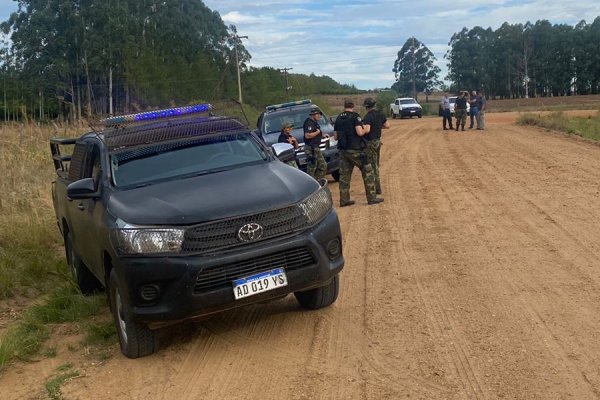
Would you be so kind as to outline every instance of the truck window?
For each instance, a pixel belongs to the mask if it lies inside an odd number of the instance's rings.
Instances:
[[[84,169],[83,165],[85,160],[86,150],[86,144],[82,142],[76,144],[74,148],[69,166],[69,171],[68,180],[73,182],[78,180],[82,179],[83,169]]]
[[[262,163],[268,161],[268,155],[263,149],[250,135],[242,134],[233,134],[224,136],[195,139],[166,144],[158,144],[132,150],[128,150],[115,153],[110,156],[111,169],[114,185],[118,187],[147,184],[170,179],[177,177],[193,176],[224,171],[256,163]]]

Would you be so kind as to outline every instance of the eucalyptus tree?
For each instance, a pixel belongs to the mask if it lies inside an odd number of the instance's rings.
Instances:
[[[2,25],[3,32],[10,36],[15,61],[21,81],[26,85],[32,99],[24,100],[25,105],[36,102],[41,110],[61,103],[70,104],[72,113],[79,116],[83,110],[89,114],[112,112],[113,105],[122,110],[127,110],[131,104],[144,108],[148,105],[158,105],[170,102],[183,102],[210,97],[221,80],[222,72],[230,73],[227,68],[231,51],[230,32],[217,12],[210,10],[199,0],[20,0],[16,11]]]
[[[391,87],[399,93],[410,94],[416,98],[418,92],[430,90],[437,86],[441,85],[439,78],[440,68],[435,64],[436,58],[427,46],[414,37],[408,39],[399,51],[392,70],[395,74],[396,81]]]

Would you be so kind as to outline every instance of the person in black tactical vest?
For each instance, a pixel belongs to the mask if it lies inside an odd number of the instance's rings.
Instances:
[[[382,129],[387,129],[390,125],[385,115],[376,109],[374,109],[376,102],[373,98],[369,97],[365,99],[363,104],[367,111],[363,119],[363,128],[365,131],[367,142],[366,152],[370,163],[373,169],[376,190],[376,194],[382,194],[379,171],[381,140]]]
[[[321,109],[315,108],[310,111],[309,116],[305,121],[303,126],[304,134],[304,150],[307,157],[307,173],[317,180],[324,179],[327,171],[327,165],[324,157],[320,149],[320,146],[322,138],[328,138],[328,135],[323,135],[320,126],[318,122],[322,114]]]
[[[338,148],[340,151],[340,178],[339,182],[340,196],[340,207],[350,206],[356,203],[350,199],[350,183],[353,170],[355,166],[359,168],[362,174],[368,205],[378,204],[385,200],[376,197],[376,190],[373,169],[368,159],[366,152],[367,142],[365,138],[365,132],[362,125],[362,121],[359,115],[353,111],[354,105],[352,100],[347,99],[344,103],[344,110],[336,119],[334,127],[335,132],[335,136],[338,141]]]

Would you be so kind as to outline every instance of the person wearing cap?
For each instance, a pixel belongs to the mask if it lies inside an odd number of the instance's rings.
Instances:
[[[352,174],[354,167],[358,167],[361,172],[368,204],[373,205],[383,202],[383,198],[377,198],[373,170],[366,153],[367,144],[361,118],[358,113],[354,113],[354,102],[347,98],[344,102],[344,111],[336,118],[334,128],[340,155],[340,178],[339,182],[340,198],[340,207],[349,206],[355,204],[355,201],[350,199],[350,185]]]
[[[278,138],[278,143],[286,143],[291,144],[296,151],[298,148],[298,142],[292,134],[293,124],[290,122],[284,122],[282,125],[281,132]],[[292,160],[287,162],[288,165],[298,168],[298,166],[295,160]]]
[[[363,119],[363,128],[365,131],[367,142],[366,152],[370,163],[373,169],[376,190],[376,194],[382,194],[379,172],[380,153],[381,143],[381,137],[382,129],[387,129],[390,125],[385,115],[376,109],[374,109],[376,102],[373,98],[369,97],[364,100],[363,104],[367,111]]]
[[[310,112],[308,117],[303,124],[304,138],[304,150],[306,154],[308,163],[307,168],[307,173],[318,181],[325,178],[327,170],[327,165],[324,157],[320,149],[321,141],[323,137],[327,138],[329,136],[323,134],[320,126],[318,122],[320,119],[322,114],[321,110],[317,108],[313,108]]]

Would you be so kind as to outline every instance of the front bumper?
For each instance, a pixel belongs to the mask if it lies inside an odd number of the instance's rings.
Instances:
[[[403,109],[400,111],[400,115],[403,117],[417,116],[421,116],[422,114],[422,110],[420,109]]]
[[[208,255],[192,255],[153,257],[121,257],[113,264],[126,286],[123,295],[133,318],[138,321],[157,327],[185,319],[203,316],[246,305],[283,297],[291,293],[325,285],[342,270],[344,263],[341,247],[341,233],[336,213],[333,209],[319,224],[294,236],[288,236],[237,248],[231,251]],[[288,281],[286,286],[237,300],[234,296],[232,280],[281,267],[285,269]],[[328,251],[328,243],[339,240],[340,251],[338,257],[332,257]]]

